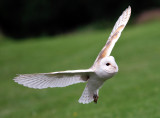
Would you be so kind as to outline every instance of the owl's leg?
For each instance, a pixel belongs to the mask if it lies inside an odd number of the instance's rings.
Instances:
[[[96,94],[94,94],[93,97],[95,103],[97,103],[99,96]]]
[[[95,103],[97,103],[99,96],[98,95],[99,89],[97,89],[94,93],[93,98]]]

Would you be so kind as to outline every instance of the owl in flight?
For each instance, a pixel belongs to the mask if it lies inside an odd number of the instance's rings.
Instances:
[[[14,78],[14,81],[30,88],[40,89],[58,87],[65,87],[73,84],[82,83],[86,82],[87,83],[85,88],[79,100],[79,103],[87,104],[93,101],[97,104],[99,90],[105,81],[115,75],[118,71],[118,67],[113,56],[109,56],[115,44],[119,38],[129,19],[131,14],[131,7],[129,6],[122,14],[117,21],[108,39],[108,40],[96,59],[93,65],[88,69],[77,70],[73,70],[54,72],[47,73],[27,74],[21,74]]]

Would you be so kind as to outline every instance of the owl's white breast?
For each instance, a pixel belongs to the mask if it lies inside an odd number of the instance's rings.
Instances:
[[[101,70],[96,70],[95,72],[98,77],[104,80],[106,80],[112,77],[116,74],[116,72],[114,73],[109,73],[105,71],[100,69]]]

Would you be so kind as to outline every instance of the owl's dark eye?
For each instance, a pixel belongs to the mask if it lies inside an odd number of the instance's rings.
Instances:
[[[106,63],[106,66],[109,66],[110,64],[111,63]]]

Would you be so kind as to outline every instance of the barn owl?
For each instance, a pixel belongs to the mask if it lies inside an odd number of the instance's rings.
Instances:
[[[59,87],[65,87],[73,84],[82,83],[86,82],[87,83],[85,88],[79,100],[79,103],[87,104],[93,101],[93,102],[97,103],[99,90],[102,86],[105,81],[110,78],[114,76],[118,71],[118,67],[113,56],[110,56],[112,50],[115,44],[119,38],[129,19],[131,14],[131,7],[129,6],[122,14],[117,21],[105,45],[99,54],[92,66],[88,69],[77,70],[73,70],[54,72],[47,73],[27,74],[21,74],[14,78],[14,81],[27,87],[32,88],[38,89],[42,89],[50,87],[50,88]]]

